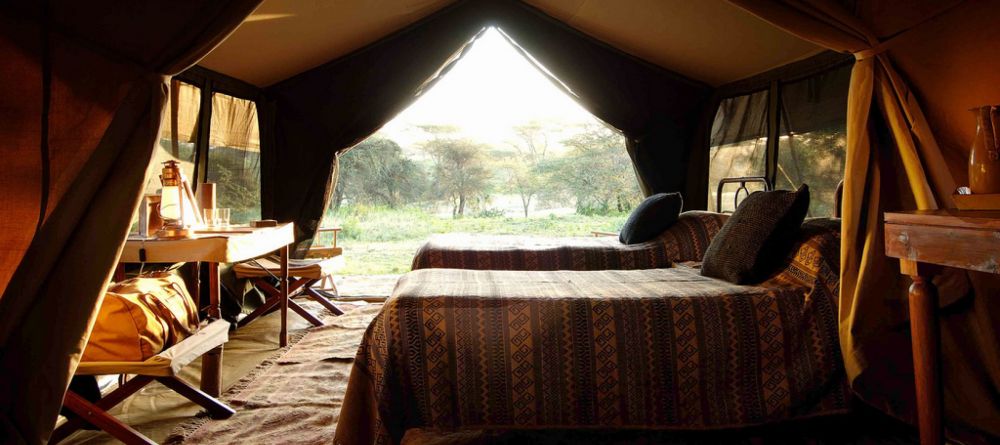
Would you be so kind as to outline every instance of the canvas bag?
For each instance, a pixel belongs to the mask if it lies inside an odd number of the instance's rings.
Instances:
[[[159,275],[140,277],[123,281],[110,286],[102,303],[81,361],[144,361],[195,332],[199,325],[198,311],[181,278],[173,274],[165,273]]]

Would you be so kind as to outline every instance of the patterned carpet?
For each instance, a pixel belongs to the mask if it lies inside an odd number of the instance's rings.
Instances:
[[[326,326],[310,329],[289,349],[275,359],[266,361],[223,395],[222,399],[238,412],[234,417],[224,420],[211,420],[206,417],[199,417],[181,425],[165,441],[169,444],[237,444],[260,443],[309,444],[329,442],[333,436],[352,363],[364,330],[381,308],[381,303],[357,306],[343,305],[347,313],[338,317],[327,316],[324,320]]]

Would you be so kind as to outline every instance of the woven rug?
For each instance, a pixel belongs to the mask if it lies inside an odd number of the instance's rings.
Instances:
[[[382,304],[369,304],[351,309],[342,316],[324,318],[325,326],[310,329],[275,359],[266,361],[220,397],[238,412],[231,419],[213,420],[200,416],[180,426],[164,441],[169,444],[234,444],[264,443],[305,444],[326,443],[332,440],[355,354],[365,329],[381,308]]]

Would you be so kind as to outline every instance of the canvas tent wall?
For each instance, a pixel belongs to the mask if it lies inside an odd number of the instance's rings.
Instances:
[[[258,2],[235,0],[206,3],[173,4],[168,8],[158,2],[51,2],[13,1],[0,4],[0,137],[5,165],[0,176],[0,208],[3,214],[0,244],[0,383],[0,443],[41,443],[50,435],[69,380],[81,353],[136,206],[156,138],[167,93],[166,78],[191,66],[219,43],[256,7]]]
[[[334,152],[366,136],[412,99],[486,23],[496,24],[575,92],[588,110],[630,135],[632,156],[649,190],[678,190],[704,194],[706,178],[684,173],[705,170],[696,161],[708,146],[708,125],[714,113],[713,88],[829,49],[855,54],[848,113],[848,160],[841,315],[845,362],[858,394],[883,409],[904,416],[912,414],[905,308],[894,290],[904,287],[892,264],[880,258],[880,210],[947,205],[950,185],[964,183],[964,158],[974,130],[969,108],[999,102],[1000,4],[984,1],[885,0],[773,2],[735,1],[767,23],[722,1],[638,0],[624,8],[617,3],[575,0],[469,1],[424,0],[394,4],[358,1],[315,13],[282,15],[282,7],[323,7],[320,3],[271,0],[203,63],[209,68],[266,89],[260,112],[264,213],[314,228],[336,165]],[[0,7],[1,128],[8,165],[0,174],[4,229],[0,243],[0,381],[0,422],[5,438],[36,443],[46,438],[129,222],[156,137],[165,94],[162,76],[175,74],[204,56],[255,8],[256,1],[186,3],[105,1],[96,4],[9,2]],[[1000,306],[988,304],[989,291],[1000,288],[986,277],[972,276],[975,293],[962,294],[960,278],[942,318],[948,422],[999,437],[1000,345],[997,334]],[[343,80],[341,87],[386,92],[370,104],[324,80]],[[281,184],[301,168],[294,161],[315,162],[295,189]],[[265,37],[275,22],[294,32]],[[345,104],[367,108],[363,114],[334,109]],[[379,66],[405,66],[388,73],[374,71]],[[285,199],[304,190],[308,199]],[[73,281],[71,293],[59,286]]]

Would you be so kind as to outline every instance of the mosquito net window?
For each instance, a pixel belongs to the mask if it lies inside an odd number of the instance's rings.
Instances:
[[[244,223],[261,218],[260,193],[260,140],[256,105],[253,101],[239,98],[220,93],[214,93],[212,99],[212,114],[207,165],[207,180],[217,184],[217,201],[219,207],[231,209],[231,223]]]
[[[152,163],[152,170],[146,182],[145,194],[157,194],[161,186],[158,174],[163,162],[170,160],[175,160],[179,161],[182,171],[191,180],[194,174],[196,157],[196,150],[197,126],[200,109],[201,91],[198,87],[175,79],[171,81],[167,108],[164,113],[158,146],[154,152]]]
[[[762,176],[766,175],[767,118],[768,94],[767,90],[725,99],[720,104],[713,124],[710,151],[708,194],[709,198],[708,209],[716,211],[731,210],[739,184],[730,184],[723,188],[722,209],[717,208],[718,185],[723,178],[754,176]],[[763,190],[763,183],[751,183],[746,186],[751,191]]]
[[[780,92],[781,107],[777,170],[775,177],[776,188],[783,189],[795,188],[804,183],[810,186],[810,216],[832,216],[834,212],[836,188],[844,173],[846,138],[846,104],[850,78],[851,66],[847,65],[797,82],[782,84]]]
[[[794,189],[803,184],[809,184],[811,199],[809,216],[834,216],[837,185],[843,179],[846,142],[846,106],[851,70],[851,64],[843,64],[794,81],[772,81],[767,89],[749,94],[728,98],[721,101],[712,127],[709,168],[709,210],[730,211],[734,209],[740,183],[726,184],[722,189],[721,201],[718,196],[719,184],[723,179],[752,176],[764,178],[777,189]],[[748,192],[764,189],[764,182],[747,183]],[[769,140],[769,135],[777,135],[777,141]]]

